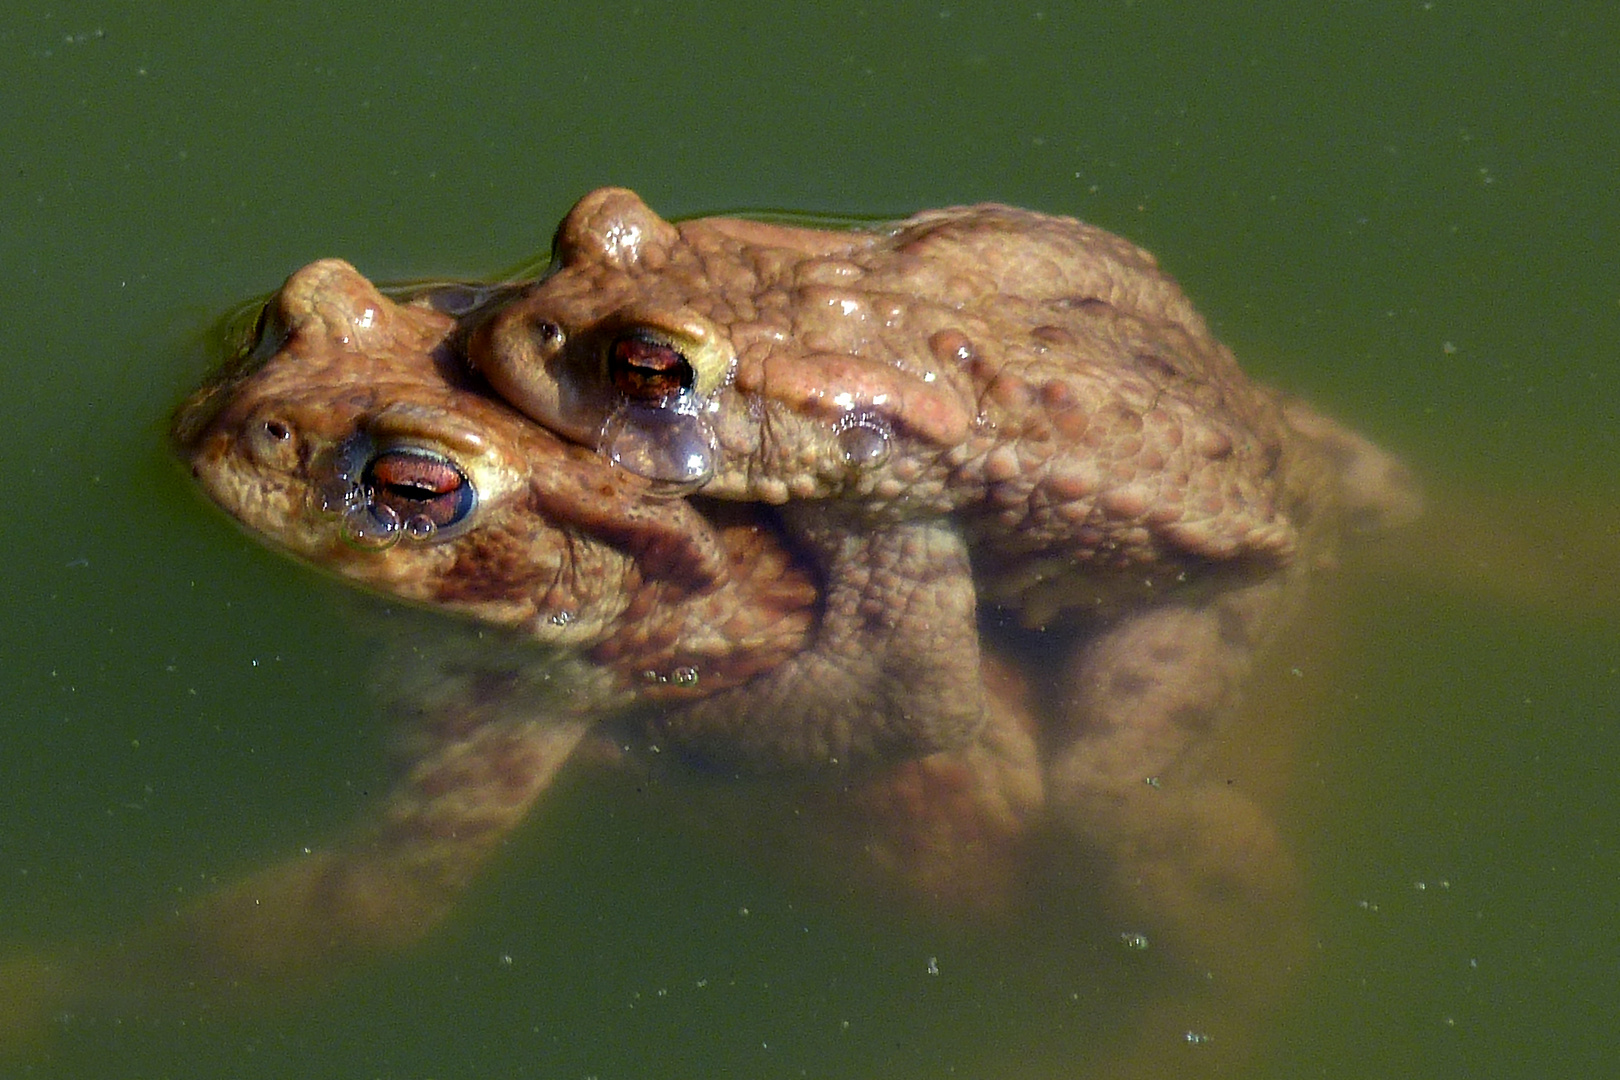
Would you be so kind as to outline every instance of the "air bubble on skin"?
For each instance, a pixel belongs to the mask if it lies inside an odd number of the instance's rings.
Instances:
[[[654,482],[659,493],[674,496],[685,494],[707,482],[714,474],[718,452],[717,438],[696,397],[685,396],[656,403],[628,401],[619,406],[603,426],[597,448],[615,465]]]
[[[366,502],[347,511],[341,516],[341,534],[346,542],[366,550],[382,550],[398,542],[405,533],[398,514],[388,505],[375,503],[368,498]]]
[[[328,514],[343,515],[357,508],[367,505],[369,497],[364,486],[345,476],[334,476],[322,482],[316,489],[318,510]]]
[[[319,480],[314,491],[316,508],[322,512],[344,517],[371,504],[373,494],[360,479],[369,449],[369,441],[358,437],[352,437],[334,447],[317,462],[316,469]]]
[[[575,620],[576,616],[572,611],[564,609],[554,612],[549,616],[548,621],[551,625],[559,628],[568,626]]]
[[[404,522],[402,527],[405,535],[412,540],[423,541],[431,539],[437,530],[437,525],[433,520],[425,515],[418,514],[411,517]]]
[[[672,686],[683,688],[689,688],[697,685],[700,678],[698,670],[690,665],[674,668],[667,676],[653,669],[646,669],[641,674],[643,681],[651,685]]]
[[[840,418],[834,428],[834,439],[845,465],[858,470],[876,468],[885,463],[891,454],[893,437],[891,428],[881,417],[865,412],[851,412]]]

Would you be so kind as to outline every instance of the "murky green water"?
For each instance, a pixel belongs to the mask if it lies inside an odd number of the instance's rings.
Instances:
[[[215,315],[317,255],[343,255],[375,278],[489,274],[534,255],[575,196],[604,181],[633,185],[667,215],[740,207],[871,213],[990,198],[1081,215],[1144,242],[1181,278],[1252,371],[1302,392],[1400,451],[1440,490],[1533,491],[1554,508],[1613,505],[1620,459],[1619,19],[1598,3],[1467,5],[1438,1],[1355,5],[1353,13],[1203,4],[824,6],[514,5],[505,13],[432,5],[179,6],[27,5],[0,25],[0,250],[9,540],[0,659],[0,945],[7,953],[116,931],[241,869],[297,850],[357,812],[380,779],[387,722],[367,704],[365,647],[339,589],[257,550],[201,505],[164,455],[165,414],[201,371],[196,339]],[[1118,957],[1057,971],[1017,951],[804,892],[711,835],[680,828],[643,792],[572,779],[450,929],[426,948],[280,1015],[64,1018],[48,1056],[11,1067],[38,1076],[970,1076],[1078,1052],[1131,996]],[[1620,758],[1620,618],[1612,585],[1529,606],[1407,579],[1354,585],[1334,608],[1342,649],[1311,672],[1324,681],[1288,805],[1311,881],[1317,960],[1270,1031],[1254,1076],[1599,1076],[1620,1066],[1620,854],[1613,763]],[[1580,540],[1543,544],[1549,561]]]

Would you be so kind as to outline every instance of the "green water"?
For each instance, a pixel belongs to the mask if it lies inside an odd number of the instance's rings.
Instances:
[[[197,342],[211,318],[316,256],[343,255],[376,279],[488,274],[535,255],[572,199],[600,182],[632,185],[667,216],[738,207],[873,214],[989,198],[1077,214],[1143,242],[1180,278],[1252,371],[1306,395],[1402,453],[1436,488],[1538,492],[1552,505],[1613,504],[1620,461],[1620,76],[1620,18],[1600,3],[1466,4],[1440,0],[1333,8],[1211,4],[788,6],[669,4],[392,5],[19,5],[0,26],[0,173],[5,492],[19,526],[8,534],[0,663],[0,952],[115,932],[244,868],[292,853],[358,812],[380,780],[387,723],[369,705],[364,641],[337,589],[249,545],[194,498],[161,443],[166,413],[202,371]],[[572,776],[444,935],[409,956],[277,1015],[64,1018],[48,1056],[14,1068],[41,1077],[990,1076],[994,1061],[1062,1057],[1114,1021],[1108,978],[807,893],[623,785]],[[1529,607],[1406,580],[1351,588],[1334,610],[1340,645],[1288,799],[1310,882],[1316,960],[1264,1038],[1253,1076],[1586,1077],[1620,1069],[1620,798],[1620,620],[1612,593]]]

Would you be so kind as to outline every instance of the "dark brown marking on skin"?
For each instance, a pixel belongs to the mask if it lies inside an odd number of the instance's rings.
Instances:
[[[946,329],[934,333],[929,339],[930,351],[939,362],[955,365],[968,370],[978,358],[970,338],[959,329]]]
[[[1156,678],[1144,669],[1136,667],[1122,667],[1114,672],[1109,678],[1108,691],[1115,696],[1129,698],[1139,698],[1145,696],[1151,688],[1157,684]]]
[[[632,555],[646,574],[693,589],[711,585],[724,570],[724,554],[711,529],[695,528],[691,508],[683,501],[649,502],[639,490],[628,490],[613,480],[603,479],[598,469],[583,476],[562,472],[530,485],[530,505],[534,513],[548,520],[564,523]]]
[[[1186,378],[1185,373],[1180,367],[1174,354],[1160,347],[1140,347],[1133,351],[1133,357],[1145,372],[1171,381]]]
[[[1169,724],[1195,737],[1206,735],[1215,729],[1218,716],[1217,707],[1201,704],[1187,704],[1172,709],[1167,718]]]
[[[1105,299],[1093,296],[1074,296],[1057,298],[1051,302],[1057,307],[1087,313],[1112,315],[1117,309]]]
[[[482,531],[464,538],[457,547],[457,557],[444,574],[435,593],[436,599],[447,603],[504,601],[519,602],[535,597],[544,585],[552,580],[554,572],[548,567],[534,563],[521,543],[510,534]]]

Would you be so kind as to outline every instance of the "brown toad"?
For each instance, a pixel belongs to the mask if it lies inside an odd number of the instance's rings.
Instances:
[[[837,575],[815,576],[783,544],[766,507],[662,495],[646,480],[559,439],[486,393],[453,356],[457,326],[428,303],[393,305],[343,263],[326,262],[296,273],[271,306],[246,370],[190,403],[176,423],[182,449],[205,490],[260,537],[361,584],[511,632],[433,666],[417,707],[426,711],[402,780],[376,820],[333,849],[264,871],[198,904],[179,925],[190,955],[250,986],[412,938],[443,913],[500,836],[514,826],[574,748],[594,733],[611,733],[616,746],[651,743],[771,777],[739,790],[739,799],[804,808],[808,845],[844,872],[900,886],[928,900],[996,909],[1034,868],[1037,851],[1094,889],[1187,969],[1221,973],[1222,1010],[1264,999],[1268,982],[1241,973],[1290,956],[1297,920],[1289,858],[1259,805],[1204,769],[1204,751],[1299,574],[1250,576],[1049,632],[1061,670],[1027,708],[1017,680],[980,656],[967,564],[944,564],[930,544],[957,536],[949,515],[896,520],[878,535],[906,540],[871,552],[856,520],[826,531],[818,549],[842,551]],[[888,733],[915,730],[965,700],[984,710],[985,720],[944,747]],[[885,609],[896,588],[948,566],[935,588],[966,596],[952,610]],[[809,714],[826,718],[817,735],[845,767],[834,770],[778,725]]]
[[[1342,533],[1412,517],[1417,502],[1397,463],[1359,436],[1249,380],[1153,257],[1116,236],[1076,221],[993,204],[924,212],[886,227],[831,232],[718,217],[668,224],[625,189],[603,189],[582,198],[559,227],[551,272],[493,310],[469,338],[468,357],[504,397],[553,430],[646,477],[712,497],[780,504],[789,527],[821,563],[831,588],[877,555],[915,569],[889,582],[879,617],[851,618],[837,633],[876,657],[925,633],[935,648],[907,651],[900,668],[939,687],[971,649],[972,619],[941,622],[936,613],[956,608],[952,583],[970,561],[978,599],[1014,611],[1027,626],[1160,618],[1165,606],[1219,607],[1219,598],[1331,558]],[[786,759],[841,750],[814,698],[785,695],[768,734]],[[917,718],[906,735],[918,750],[961,745],[974,731],[983,703],[964,695]],[[1163,678],[1199,683],[1213,659],[1194,651]],[[696,717],[681,722],[692,739],[704,736]]]

